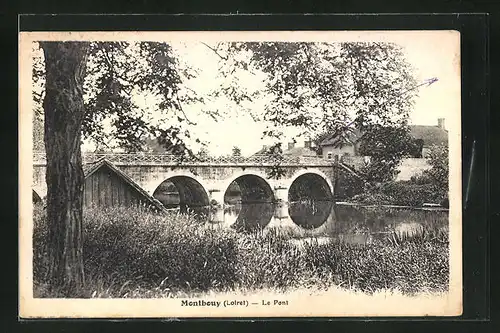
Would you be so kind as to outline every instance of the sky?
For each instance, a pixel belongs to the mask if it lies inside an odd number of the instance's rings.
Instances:
[[[419,95],[410,116],[410,123],[417,125],[437,125],[437,118],[444,118],[446,127],[460,119],[460,106],[459,39],[457,33],[448,31],[430,32],[414,32],[382,33],[371,35],[364,33],[349,38],[353,40],[380,40],[394,42],[403,47],[407,61],[414,67],[417,81],[422,82],[431,78],[438,78],[437,83],[419,88]],[[253,154],[265,144],[271,144],[270,140],[261,140],[263,130],[267,128],[265,124],[255,122],[249,114],[249,110],[239,107],[224,99],[219,99],[207,102],[202,108],[217,108],[225,111],[224,117],[216,121],[205,115],[199,105],[184,108],[185,112],[190,120],[197,124],[189,129],[193,138],[192,147],[195,151],[201,147],[194,142],[194,137],[207,142],[206,148],[213,155],[229,155],[233,147],[237,145],[245,156]],[[174,41],[170,42],[180,59],[198,70],[198,76],[186,84],[201,95],[225,83],[225,78],[217,76],[219,63],[217,55],[200,42],[200,38],[191,40]],[[262,76],[242,73],[238,77],[239,83],[251,90],[262,88]],[[152,108],[152,100],[142,96],[135,96],[136,103],[145,108]],[[266,100],[256,100],[246,106],[252,110],[263,110]],[[289,129],[281,142],[286,143],[298,133]],[[215,40],[209,40],[206,44],[215,45]]]
[[[410,115],[410,123],[417,125],[437,125],[437,118],[445,118],[445,127],[448,119],[453,117],[456,112],[456,101],[452,100],[455,95],[457,83],[456,71],[457,66],[453,49],[453,41],[420,37],[403,40],[398,43],[405,49],[408,62],[415,68],[417,83],[435,77],[439,80],[429,86],[421,87],[413,110]],[[265,127],[264,123],[255,123],[248,114],[233,109],[234,115],[215,122],[210,119],[197,118],[199,124],[196,133],[210,141],[208,148],[211,153],[216,154],[230,153],[233,146],[241,147],[243,155],[249,155],[260,149],[266,142],[259,140]],[[202,91],[218,84],[221,80],[213,80],[217,73],[218,63],[217,55],[199,42],[186,47],[185,57],[191,64],[203,63],[201,72],[195,86],[197,90]],[[241,77],[242,81],[248,81],[248,86],[258,86],[258,79],[253,79],[249,77]],[[258,108],[264,108],[264,102],[255,101],[253,107]],[[284,143],[292,138],[296,132],[289,130],[289,137],[282,139]],[[298,141],[299,146],[302,141]]]

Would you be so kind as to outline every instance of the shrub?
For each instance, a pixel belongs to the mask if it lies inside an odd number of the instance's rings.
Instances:
[[[427,160],[431,168],[423,171],[420,175],[413,177],[410,182],[414,184],[432,186],[435,193],[436,202],[446,207],[449,205],[448,201],[449,181],[448,183],[449,172],[448,147],[433,146],[430,150]]]
[[[412,206],[417,207],[421,206],[425,203],[441,203],[443,199],[441,194],[434,184],[421,184],[410,181],[393,181],[384,183],[372,188],[368,191],[353,198],[353,200],[367,204]]]
[[[346,171],[341,171],[336,185],[335,192],[335,196],[338,198],[351,198],[358,194],[362,192],[364,188],[364,180],[361,179]]]

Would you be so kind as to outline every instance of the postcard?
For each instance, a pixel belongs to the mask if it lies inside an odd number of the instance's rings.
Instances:
[[[19,206],[19,315],[23,318],[194,318],[458,316],[462,313],[462,266],[460,32],[456,31],[311,31],[19,32]]]

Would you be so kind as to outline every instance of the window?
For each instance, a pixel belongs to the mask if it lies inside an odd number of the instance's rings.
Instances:
[[[332,154],[330,151],[327,155],[327,159],[332,159]]]

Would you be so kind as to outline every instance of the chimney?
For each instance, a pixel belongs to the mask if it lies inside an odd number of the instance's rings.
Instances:
[[[444,130],[445,130],[445,119],[443,118],[438,118],[438,127]]]
[[[294,142],[289,142],[288,145],[288,150],[290,150],[294,148],[295,144]]]
[[[304,147],[307,148],[311,148],[311,140],[306,140],[304,143]]]

